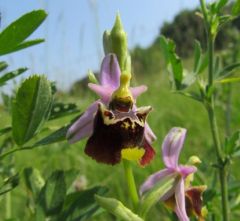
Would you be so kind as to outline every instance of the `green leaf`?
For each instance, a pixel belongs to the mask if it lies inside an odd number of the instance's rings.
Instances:
[[[41,175],[39,170],[38,170],[34,168],[25,168],[23,172],[25,183],[28,190],[29,191],[32,193],[35,200],[37,199],[40,192],[45,183],[45,181]]]
[[[237,69],[240,68],[240,62],[236,63],[229,65],[225,67],[216,74],[216,77],[218,77],[218,79],[222,79],[225,78],[231,74]]]
[[[216,6],[216,12],[219,13],[222,8],[228,3],[228,0],[219,0]]]
[[[47,15],[45,11],[43,10],[37,10],[26,14],[21,17],[12,23],[0,33],[0,55],[2,55],[13,52],[14,51],[19,47],[23,47],[19,45],[24,44],[23,41],[32,34],[45,19]],[[28,46],[26,43],[25,47],[32,46],[31,42]]]
[[[121,202],[113,198],[108,198],[95,195],[95,198],[97,202],[99,205],[110,213],[114,215],[122,220],[127,221],[144,221],[144,220],[134,213],[128,208],[124,206]]]
[[[240,188],[240,181],[236,180],[234,181],[229,182],[229,186],[228,189],[231,194],[234,193],[238,193]]]
[[[107,190],[107,188],[98,186],[90,189],[84,190],[86,191],[75,192],[67,195],[66,199],[64,203],[63,211],[60,213],[56,219],[56,221],[82,221],[87,220],[93,216],[99,209],[99,207],[95,201],[94,196],[95,194],[102,195],[106,194]]]
[[[160,44],[164,53],[167,63],[168,64],[170,64],[170,71],[173,75],[175,85],[177,90],[181,90],[183,77],[183,68],[181,60],[177,55],[175,52],[175,45],[173,41],[165,38],[166,37],[162,36],[160,38]]]
[[[232,8],[232,15],[234,16],[238,16],[240,13],[240,0],[236,0]]]
[[[209,63],[208,56],[206,53],[205,56],[203,56],[199,69],[198,73],[200,74],[201,73],[208,67],[208,61]]]
[[[74,169],[70,169],[66,171],[65,172],[65,179],[67,190],[69,190],[75,180],[76,180],[79,173],[79,170]]]
[[[216,56],[213,62],[214,70],[213,74],[214,72],[214,76],[212,77],[216,78],[215,74],[219,72],[220,66],[220,56]]]
[[[201,47],[200,42],[196,40],[195,42],[194,49],[194,68],[193,72],[197,74],[199,73],[199,70],[202,58],[201,57],[202,51]]]
[[[46,215],[51,215],[58,214],[61,210],[64,203],[66,192],[66,186],[64,172],[60,170],[56,170],[52,174],[47,180],[39,195],[38,204],[42,207],[45,212]]]
[[[5,74],[1,77],[0,78],[0,86],[3,86],[7,81],[16,77],[20,75],[26,71],[28,69],[26,68],[20,68],[16,70],[15,71],[9,72]]]
[[[16,187],[18,186],[19,182],[19,174],[16,174],[12,176],[7,178],[7,180],[6,178],[2,184],[0,184],[0,196],[12,190]]]
[[[189,98],[190,98],[196,101],[203,102],[203,100],[199,94],[192,92],[188,93],[190,92],[186,92],[178,91],[177,93]]]
[[[236,77],[234,78],[226,78],[219,81],[216,81],[216,83],[222,83],[220,84],[229,83],[233,83],[240,82],[240,77]]]
[[[167,176],[157,183],[151,190],[144,194],[141,201],[140,210],[140,216],[141,214],[144,218],[146,216],[149,211],[159,200],[162,197],[175,186],[178,181],[178,179],[177,174],[172,174],[168,176]]]
[[[226,154],[231,156],[235,154],[236,152],[240,150],[240,131],[236,131],[231,137],[226,139],[224,149]]]
[[[36,45],[41,43],[45,41],[44,39],[34,39],[36,40],[32,40],[26,41],[22,43],[11,49],[11,53],[17,51],[24,49],[28,47]]]
[[[32,220],[37,221],[46,221],[47,220],[46,217],[45,213],[43,209],[40,205],[36,205],[34,217],[34,219]]]
[[[60,142],[66,140],[66,134],[70,126],[70,125],[66,126],[65,126],[55,131],[46,137],[45,137],[33,145],[33,146],[37,146],[53,144],[53,143]]]
[[[0,129],[0,136],[5,134],[6,133],[10,132],[12,129],[11,127],[5,127],[7,128]]]
[[[8,64],[6,62],[2,61],[1,63],[0,61],[0,72],[4,70],[8,67]]]
[[[51,120],[67,116],[72,114],[80,112],[79,111],[79,109],[78,109],[76,104],[70,103],[66,104],[62,103],[54,103],[51,109],[51,111],[50,115],[49,120]]]
[[[36,147],[37,146],[53,144],[54,143],[64,141],[66,140],[66,135],[69,128],[72,124],[74,122],[80,117],[78,116],[74,118],[73,118],[69,124],[60,128],[57,130],[53,132],[49,135],[43,138],[34,144],[32,147]]]
[[[44,76],[40,76],[34,75],[25,80],[21,85],[17,92],[16,97],[13,103],[12,112],[12,119],[13,137],[15,141],[18,145],[22,145],[31,139],[36,133],[47,119],[52,101],[51,84]]]
[[[217,195],[217,193],[215,189],[208,189],[204,191],[203,194],[203,199],[204,205],[208,203],[209,202],[211,202],[213,198]]]
[[[221,15],[223,16],[219,16],[218,20],[219,18],[219,25],[222,27],[224,27],[224,25],[230,22],[234,19],[233,16],[229,15]]]

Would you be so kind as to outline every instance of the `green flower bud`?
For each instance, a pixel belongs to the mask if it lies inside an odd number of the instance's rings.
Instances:
[[[131,64],[131,59],[128,52],[127,36],[126,31],[125,33],[121,20],[119,12],[116,17],[114,25],[111,31],[105,31],[103,35],[103,42],[104,50],[105,54],[112,53],[116,54],[117,56],[121,71],[127,71],[131,70],[129,65]]]
[[[107,31],[104,31],[103,38],[103,43],[104,51],[105,55],[112,52],[113,51],[112,48],[111,33],[109,30],[105,30]]]
[[[187,165],[194,165],[202,163],[201,162],[200,158],[197,156],[194,155],[192,156],[188,159]]]

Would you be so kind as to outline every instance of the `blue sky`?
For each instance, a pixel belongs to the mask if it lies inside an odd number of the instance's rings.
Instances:
[[[195,8],[198,4],[198,0],[47,0],[0,0],[0,7],[2,18],[0,26],[1,30],[24,13],[37,9],[45,9],[49,15],[41,27],[29,38],[45,38],[47,42],[8,56],[4,56],[1,60],[7,61],[12,69],[22,66],[26,66],[30,68],[27,74],[38,73],[43,73],[48,75],[49,79],[57,81],[59,87],[66,89],[77,79],[82,78],[86,73],[88,69],[94,70],[98,70],[103,55],[102,42],[102,33],[107,29],[111,29],[115,18],[116,12],[120,12],[124,27],[128,34],[129,46],[130,49],[137,45],[145,47],[151,44],[158,34],[160,28],[164,21],[171,21],[180,10],[187,8]]]

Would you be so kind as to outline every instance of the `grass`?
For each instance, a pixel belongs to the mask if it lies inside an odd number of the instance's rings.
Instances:
[[[155,159],[149,166],[142,168],[135,164],[133,167],[136,178],[136,182],[139,186],[148,175],[162,168],[163,164],[161,158],[160,148],[164,137],[169,130],[174,126],[178,126],[187,128],[188,132],[183,152],[180,157],[180,162],[184,164],[191,155],[198,155],[203,161],[199,168],[199,172],[196,178],[196,182],[203,184],[202,181],[209,186],[211,186],[213,174],[213,169],[211,166],[215,161],[215,156],[211,146],[212,142],[207,118],[207,114],[201,104],[190,99],[171,92],[167,77],[164,73],[157,73],[139,77],[137,84],[146,84],[148,87],[148,91],[140,97],[137,103],[138,106],[151,105],[153,109],[149,116],[148,121],[153,130],[156,134],[158,139],[153,145],[157,153]],[[77,168],[80,172],[79,176],[84,176],[87,181],[87,188],[98,184],[108,186],[110,190],[108,195],[116,198],[131,206],[128,196],[127,189],[127,184],[124,177],[122,164],[115,166],[100,165],[84,154],[84,147],[86,140],[70,145],[66,142],[37,148],[33,150],[14,153],[14,162],[16,170],[21,172],[25,167],[34,167],[39,169],[46,178],[54,169],[64,169]],[[22,178],[19,187],[12,192],[12,217],[21,217],[21,220],[27,220],[28,214],[26,207],[27,200],[25,187]],[[90,92],[83,94],[86,96],[72,97],[65,95],[60,96],[63,102],[76,102],[82,111],[97,97]],[[233,107],[232,130],[237,129],[240,116],[239,111],[240,101],[238,97],[238,84],[233,89]],[[159,204],[152,212],[151,221],[159,220],[159,212],[162,214],[167,214],[166,209]],[[220,120],[219,123],[222,136],[224,133],[224,124],[225,122],[223,108],[219,105],[217,108],[217,113]],[[51,122],[50,126],[50,130],[54,130],[70,121],[70,116],[60,121]],[[103,214],[95,218],[96,221],[116,220],[111,215]],[[0,221],[4,221],[4,198],[0,203]],[[232,170],[234,175],[240,178],[238,173],[239,163],[235,163]],[[161,215],[162,220],[169,220]],[[1,119],[5,118],[0,111]],[[5,119],[0,124],[5,125]]]

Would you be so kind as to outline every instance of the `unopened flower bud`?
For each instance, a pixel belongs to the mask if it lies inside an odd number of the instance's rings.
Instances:
[[[191,156],[188,160],[187,165],[193,165],[200,164],[202,162],[199,157],[195,156]]]
[[[129,57],[128,59],[129,53],[128,55],[127,35],[125,31],[124,31],[120,16],[121,15],[117,14],[115,22],[113,27],[111,31],[105,31],[103,37],[103,42],[104,50],[105,54],[112,53],[116,54],[117,56],[121,71],[124,71],[129,70]]]

